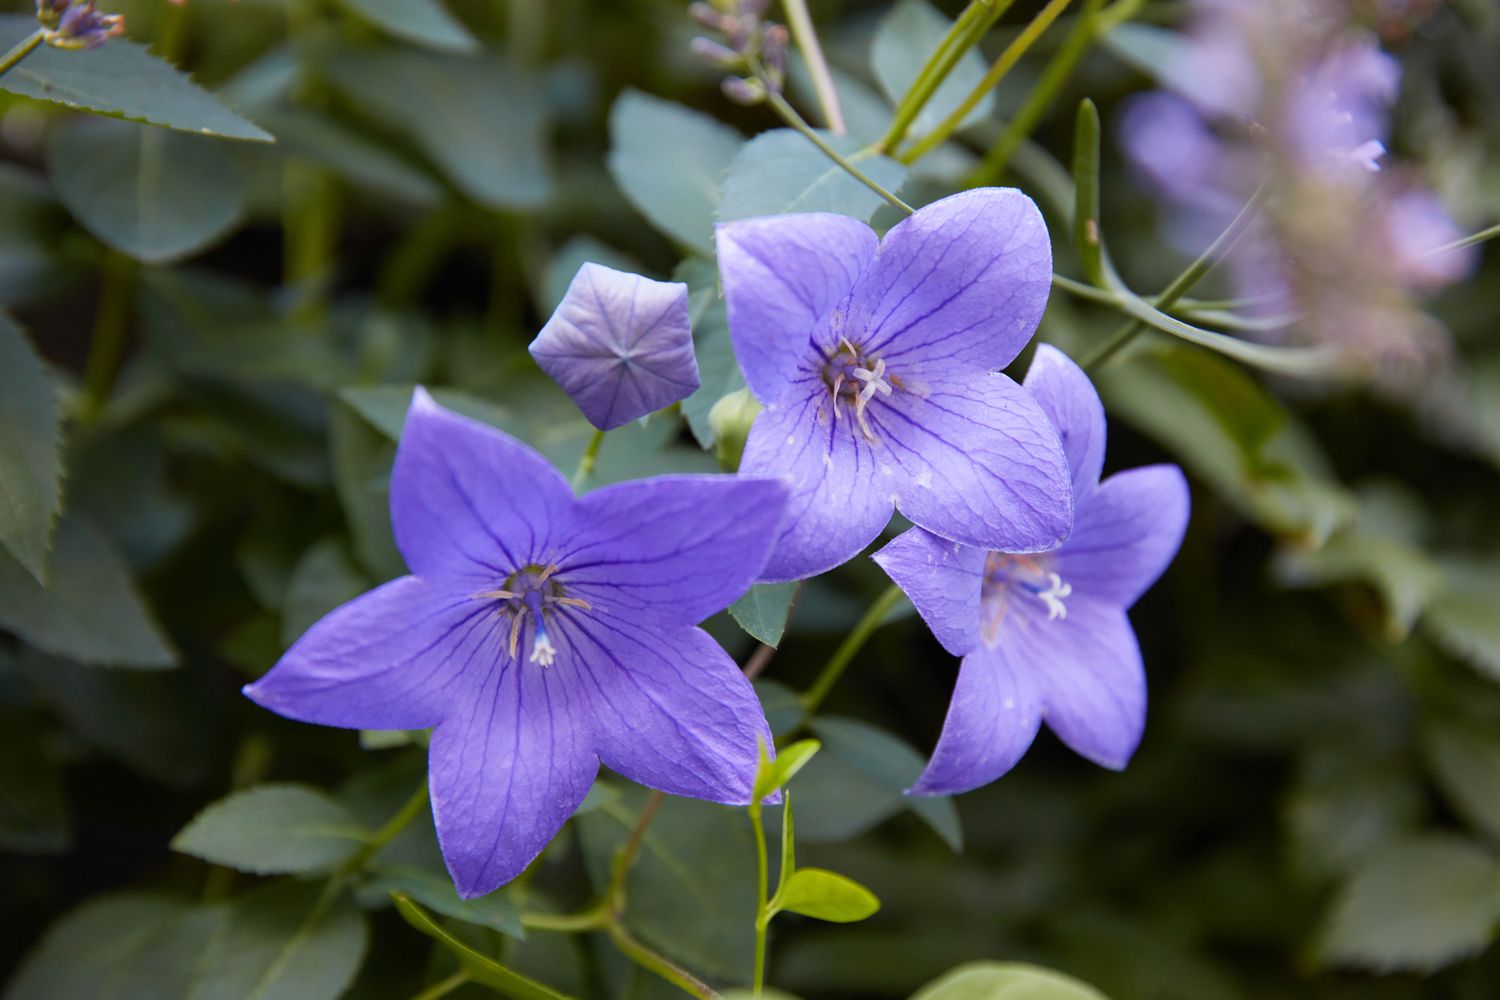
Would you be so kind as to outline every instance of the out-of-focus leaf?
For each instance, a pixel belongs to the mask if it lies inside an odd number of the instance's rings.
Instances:
[[[755,585],[729,608],[729,613],[752,637],[765,644],[774,647],[780,643],[798,587],[796,583]]]
[[[734,353],[729,331],[725,303],[719,294],[717,269],[707,261],[690,258],[682,263],[674,274],[674,279],[688,283],[690,291],[690,306],[695,348],[700,374],[700,387],[681,403],[682,412],[695,438],[704,449],[713,449],[717,440],[708,417],[713,407],[725,395],[745,388],[745,382]]]
[[[48,553],[54,524],[61,505],[60,421],[54,385],[16,323],[0,313],[0,545],[39,583],[45,582]]]
[[[937,48],[952,25],[951,21],[923,0],[903,0],[885,15],[877,30],[871,54],[871,68],[882,89],[894,104],[899,104],[929,57]],[[988,66],[978,52],[972,49],[961,58],[912,123],[911,134],[920,135],[931,131],[956,109],[984,77]],[[964,120],[968,124],[989,117],[994,109],[994,96],[987,93]]]
[[[1301,757],[1284,812],[1291,837],[1292,856],[1301,869],[1319,878],[1342,877],[1384,846],[1414,833],[1425,812],[1426,800],[1420,781],[1401,762],[1379,759],[1365,747],[1350,747],[1342,740],[1328,747],[1313,748]]]
[[[1500,867],[1489,853],[1471,842],[1451,835],[1433,834],[1390,847],[1369,860],[1340,891],[1327,918],[1319,947],[1319,958],[1325,964],[1381,971],[1434,969],[1481,950],[1493,940],[1500,917]]]
[[[70,262],[60,251],[60,242],[72,227],[66,212],[59,203],[49,185],[33,171],[14,164],[2,164],[0,168],[0,304],[7,305],[41,298],[74,278]]]
[[[494,892],[486,896],[470,900],[461,900],[448,873],[406,866],[378,869],[360,888],[357,895],[362,904],[373,906],[389,905],[393,894],[409,897],[430,910],[458,920],[499,931],[513,938],[522,939],[526,937],[517,906],[502,892]]]
[[[380,386],[352,386],[340,391],[340,398],[392,442],[398,441],[411,400],[414,387],[409,385],[384,385]],[[503,430],[516,425],[514,419],[506,408],[460,391],[436,388],[431,393],[435,401],[446,408]]]
[[[1133,68],[1171,89],[1184,94],[1196,93],[1201,82],[1183,72],[1186,62],[1184,58],[1189,42],[1182,33],[1162,27],[1134,22],[1126,22],[1116,26],[1103,37],[1103,43],[1106,48]]]
[[[1428,762],[1447,800],[1460,815],[1491,840],[1500,842],[1500,734],[1490,728],[1456,720],[1440,719],[1426,727],[1422,746]]]
[[[395,453],[394,441],[378,430],[346,404],[331,407],[330,436],[329,440],[336,490],[351,534],[354,551],[365,571],[376,579],[391,579],[405,572],[405,563],[395,545],[389,517],[389,477]]]
[[[307,551],[293,570],[282,605],[282,641],[288,647],[322,617],[341,605],[370,589],[371,581],[358,567],[348,549],[341,540],[330,538],[319,542]]]
[[[643,265],[636,259],[590,236],[575,236],[560,247],[552,254],[542,275],[537,293],[538,312],[548,316],[554,311],[565,295],[569,285],[583,264],[590,262],[626,272],[642,273]]]
[[[716,214],[721,221],[787,213],[832,212],[868,221],[886,201],[883,197],[850,175],[793,129],[778,129],[758,135],[741,149],[730,165],[723,182],[723,195]],[[825,134],[824,139],[870,178],[894,194],[906,180],[907,168],[889,157],[865,151],[862,143],[851,137]]]
[[[317,58],[317,69],[360,106],[392,126],[408,131],[417,145],[466,196],[485,206],[508,209],[530,209],[543,204],[552,192],[551,165],[548,153],[546,103],[536,82],[493,51],[467,59],[394,47],[326,52]]]
[[[276,152],[284,156],[298,156],[319,164],[357,184],[374,192],[393,195],[421,206],[430,206],[439,202],[444,194],[443,188],[428,172],[340,123],[334,118],[303,108],[283,108],[264,112],[260,116],[277,136]]]
[[[14,94],[60,103],[72,108],[164,126],[181,131],[239,139],[271,141],[273,136],[234,112],[171,65],[150,55],[144,47],[119,38],[94,50],[70,51],[44,46],[33,52],[0,79],[0,87]],[[0,15],[0,51],[5,51],[35,30],[38,24],[32,15]]]
[[[188,1000],[336,1000],[348,987],[363,960],[367,943],[365,915],[343,895],[320,907],[321,883],[272,882],[230,903],[227,916],[197,966],[197,980]]]
[[[439,0],[341,0],[347,7],[366,18],[393,36],[441,51],[467,53],[477,50],[479,43],[459,21],[451,15]]]
[[[445,929],[411,899],[398,893],[393,896],[398,911],[411,926],[439,942],[457,958],[464,969],[476,980],[505,995],[523,1000],[568,1000],[567,996],[543,984],[511,971],[463,942]]]
[[[777,738],[794,732],[806,719],[806,711],[797,693],[779,682],[760,677],[754,683],[756,693],[765,711],[773,733]]]
[[[225,234],[237,223],[245,208],[245,188],[235,163],[214,140],[127,122],[87,119],[56,131],[47,149],[48,175],[63,203],[80,223],[99,240],[132,257],[148,263],[163,263],[195,253]]]
[[[70,839],[70,823],[60,771],[47,744],[47,735],[32,717],[7,715],[0,718],[0,848],[24,854],[56,854],[67,850]]]
[[[777,897],[782,909],[821,920],[842,923],[859,921],[867,918],[879,910],[879,900],[865,887],[845,876],[818,868],[801,868],[792,874]]]
[[[69,446],[67,496],[70,509],[83,515],[117,543],[130,565],[142,569],[154,568],[191,532],[199,512],[170,482],[167,450],[159,435],[140,425],[122,431],[75,435]]]
[[[0,624],[38,649],[92,665],[144,669],[160,669],[175,666],[177,656],[152,619],[118,553],[105,537],[81,518],[63,517],[57,529],[45,590],[19,563],[0,552]]]
[[[1428,602],[1422,625],[1449,654],[1465,659],[1487,677],[1500,682],[1500,559],[1455,558],[1440,560],[1445,580]]]
[[[706,258],[714,255],[713,220],[719,203],[724,175],[741,147],[742,139],[735,130],[703,114],[674,103],[628,89],[615,102],[609,117],[611,144],[609,168],[621,190],[654,226],[681,244]]]
[[[310,786],[290,784],[267,784],[236,793],[207,807],[172,840],[173,849],[218,864],[260,874],[280,874],[329,870],[351,855],[368,835],[349,812],[329,796]]]
[[[759,801],[781,789],[812,759],[821,746],[817,740],[800,740],[780,750],[772,760],[763,747],[760,761],[752,792],[752,801]]]
[[[913,994],[911,1000],[1108,1000],[1102,993],[1082,981],[1048,969],[1020,963],[975,962],[957,967]]]

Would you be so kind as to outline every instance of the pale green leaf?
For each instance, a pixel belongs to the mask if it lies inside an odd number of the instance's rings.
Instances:
[[[1453,808],[1477,830],[1495,842],[1500,842],[1500,734],[1488,727],[1443,718],[1430,724],[1425,731],[1422,747],[1440,788]]]
[[[389,194],[422,206],[431,206],[441,201],[446,192],[428,171],[347,127],[331,116],[303,108],[283,108],[260,113],[260,117],[277,135],[276,152],[284,156],[300,157],[326,167],[355,184],[381,194]]]
[[[819,741],[805,738],[778,751],[774,760],[766,756],[764,744],[752,792],[752,800],[759,801],[785,786],[813,757],[821,747]]]
[[[769,646],[776,647],[781,640],[799,585],[794,583],[764,584],[754,586],[742,597],[729,607],[729,613],[740,626],[755,639]]]
[[[44,582],[54,523],[61,506],[60,421],[55,390],[50,377],[17,325],[8,317],[0,313],[0,543],[37,582]]]
[[[359,848],[369,834],[342,805],[313,787],[291,784],[268,784],[238,792],[205,808],[172,841],[173,849],[218,864],[260,874],[297,873],[330,870]]]
[[[503,995],[524,1000],[568,1000],[567,996],[541,983],[512,971],[461,941],[435,921],[428,913],[406,896],[397,893],[392,895],[398,911],[411,926],[434,939],[455,955],[464,969],[477,981],[489,986]]]
[[[843,875],[817,868],[803,868],[794,872],[786,882],[778,898],[779,907],[784,910],[826,921],[843,923],[863,920],[877,912],[880,905],[876,896],[863,886]]]
[[[887,201],[878,193],[859,181],[802,135],[791,129],[778,129],[760,134],[743,147],[733,160],[723,183],[723,195],[716,215],[721,221],[788,213],[830,212],[868,221]],[[823,138],[857,168],[889,192],[896,193],[907,178],[907,168],[893,159],[865,150],[862,143],[852,137],[823,134]]]
[[[480,45],[471,33],[437,0],[340,0],[343,4],[393,36],[441,51],[467,53],[475,51]]]
[[[959,966],[918,990],[910,1000],[1107,1000],[1104,994],[1078,979],[1036,966],[1019,963],[976,962]]]

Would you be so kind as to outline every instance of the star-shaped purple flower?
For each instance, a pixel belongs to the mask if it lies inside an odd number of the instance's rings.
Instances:
[[[1104,409],[1086,375],[1060,351],[1043,344],[1024,382],[1059,429],[1072,471],[1076,514],[1073,535],[1055,551],[1028,555],[975,548],[947,541],[919,528],[907,531],[873,557],[908,595],[941,644],[963,662],[935,755],[910,793],[949,794],[974,789],[1007,773],[1031,744],[1042,720],[1073,750],[1106,767],[1122,769],[1138,745],[1144,725],[1146,697],[1142,658],[1125,610],[1157,579],[1177,552],[1188,520],[1189,498],[1185,480],[1175,465],[1131,469],[1100,482],[1105,440]]]
[[[611,430],[687,397],[701,385],[694,353],[686,284],[656,281],[593,263],[584,263],[572,280],[565,297],[530,346],[530,353],[544,371],[565,390],[588,419],[600,430]]]
[[[443,853],[461,896],[476,897],[514,878],[546,845],[587,794],[601,762],[634,781],[666,792],[726,803],[748,803],[760,740],[770,741],[766,720],[749,682],[722,649],[695,624],[741,596],[759,572],[785,507],[785,488],[774,481],[715,476],[671,476],[607,486],[576,499],[560,474],[534,452],[504,434],[442,409],[419,388],[409,411],[391,478],[391,510],[396,541],[413,574],[396,579],[338,608],[310,629],[266,676],[245,689],[257,703],[290,718],[333,726],[380,729],[434,729],[428,757],[433,811]]]
[[[998,370],[1010,362],[1030,338],[1045,308],[1051,277],[1051,245],[1041,215],[1029,198],[1012,188],[965,191],[928,206],[893,227],[882,242],[863,222],[833,214],[784,215],[724,223],[717,228],[718,255],[734,348],[750,389],[765,407],[749,433],[740,471],[753,475],[780,475],[792,489],[787,518],[762,578],[774,582],[812,576],[845,562],[878,536],[896,505],[907,518],[941,536],[970,544],[1021,552],[1053,549],[1070,531],[1072,515],[1067,467],[1054,430],[1034,400]]]

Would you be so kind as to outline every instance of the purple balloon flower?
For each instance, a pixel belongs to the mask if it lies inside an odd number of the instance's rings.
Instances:
[[[601,762],[632,780],[671,793],[738,805],[749,801],[760,741],[771,737],[752,686],[723,650],[695,624],[744,593],[761,568],[785,505],[785,488],[777,482],[716,476],[672,476],[608,486],[576,499],[560,474],[533,451],[499,432],[440,408],[419,388],[411,406],[391,477],[391,510],[396,541],[412,572],[341,606],[310,629],[246,695],[265,707],[297,720],[350,728],[434,729],[428,754],[433,811],[441,847],[461,896],[477,897],[516,877],[545,846],[586,796]]]
[[[600,430],[613,429],[688,397],[701,385],[693,347],[686,284],[656,281],[593,263],[584,263],[572,280],[565,297],[529,348],[539,366],[564,389],[588,419]]]
[[[1057,426],[1072,470],[1076,510],[1074,534],[1056,551],[1031,555],[981,549],[950,542],[916,527],[884,547],[874,558],[907,594],[942,645],[963,660],[948,715],[932,759],[911,794],[952,794],[981,786],[1008,772],[1031,744],[1043,719],[1064,742],[1085,757],[1109,768],[1122,769],[1138,745],[1144,725],[1146,696],[1141,655],[1125,610],[1161,575],[1179,547],[1188,520],[1189,494],[1180,469],[1167,465],[1133,469],[1100,481],[1105,441],[1103,406],[1085,374],[1060,351],[1041,346],[1024,383]]]
[[[1015,189],[979,189],[944,198],[897,224],[881,242],[863,222],[833,214],[782,215],[719,224],[717,246],[734,349],[751,390],[765,407],[750,430],[740,471],[781,477],[792,487],[788,515],[761,579],[778,582],[810,576],[843,563],[878,536],[896,505],[908,519],[948,539],[1017,552],[1050,550],[1069,534],[1072,516],[1067,467],[1054,430],[1034,400],[999,370],[1028,342],[1045,308],[1051,277],[1050,241],[1036,205]]]

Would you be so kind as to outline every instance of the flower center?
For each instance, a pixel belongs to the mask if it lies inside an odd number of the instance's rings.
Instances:
[[[997,637],[1000,623],[1013,600],[1031,602],[1046,611],[1046,622],[1067,618],[1066,600],[1072,593],[1072,586],[1051,569],[1051,560],[1045,555],[1030,556],[991,552],[986,557],[981,597],[985,640],[992,645]]]
[[[852,412],[866,439],[874,441],[875,437],[866,417],[866,407],[877,393],[889,397],[893,391],[893,379],[888,379],[884,360],[866,356],[846,338],[840,340],[837,350],[830,353],[824,365],[823,377],[830,390],[834,421],[838,419],[841,402]]]
[[[499,589],[477,593],[473,598],[497,601],[499,614],[510,617],[508,648],[510,656],[517,656],[523,623],[531,622],[531,646],[528,661],[549,668],[556,658],[557,648],[547,630],[547,619],[556,615],[558,606],[592,610],[587,601],[567,596],[564,586],[554,575],[558,567],[531,564],[511,574]]]

